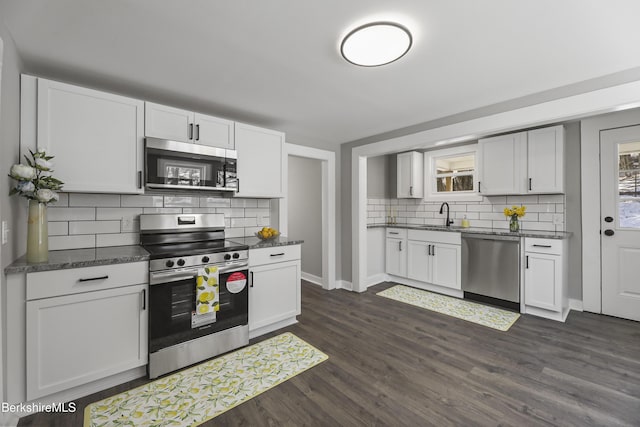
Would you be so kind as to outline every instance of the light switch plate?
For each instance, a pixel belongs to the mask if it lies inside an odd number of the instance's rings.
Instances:
[[[1,240],[2,244],[6,244],[8,241],[8,237],[9,231],[7,221],[2,221],[1,224]]]

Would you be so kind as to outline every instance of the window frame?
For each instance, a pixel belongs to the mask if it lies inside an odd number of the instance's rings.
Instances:
[[[479,153],[478,142],[455,147],[431,150],[424,152],[424,163],[425,167],[424,182],[424,200],[429,201],[482,201],[483,197],[479,194],[477,185],[479,173],[478,169],[479,165]],[[465,155],[473,155],[474,159],[474,169],[472,173],[462,173],[459,175],[473,175],[473,191],[457,192],[437,192],[437,169],[435,165],[437,160],[441,158],[464,156]],[[459,174],[444,174],[454,176]]]

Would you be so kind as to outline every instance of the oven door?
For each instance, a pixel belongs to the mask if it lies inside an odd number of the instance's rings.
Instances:
[[[214,319],[204,323],[198,322],[194,325],[192,319],[196,309],[196,286],[197,268],[157,272],[150,272],[149,301],[149,349],[151,353],[167,347],[240,325],[248,325],[248,287],[247,280],[248,272],[246,263],[219,266],[219,308]]]
[[[235,176],[235,167],[232,174],[228,169],[227,155],[232,157],[234,151],[201,145],[153,138],[145,138],[145,187],[151,189],[187,189],[225,191],[236,191],[237,184],[230,179]]]

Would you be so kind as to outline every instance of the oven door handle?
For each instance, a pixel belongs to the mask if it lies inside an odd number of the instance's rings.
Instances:
[[[151,272],[149,276],[149,284],[154,285],[192,279],[198,276],[198,269],[194,268],[187,269],[164,272]],[[219,273],[225,273],[242,270],[248,268],[248,262],[238,262],[217,268]]]

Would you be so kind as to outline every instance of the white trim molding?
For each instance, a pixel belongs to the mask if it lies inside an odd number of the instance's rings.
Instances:
[[[366,289],[367,269],[366,249],[367,245],[366,225],[367,177],[367,157],[389,154],[397,152],[434,147],[438,145],[463,141],[469,141],[494,134],[587,117],[605,113],[630,109],[640,106],[640,81],[636,81],[554,100],[436,128],[370,144],[354,147],[352,151],[352,277],[354,290],[361,292]],[[590,264],[583,261],[583,268]],[[584,301],[587,309],[587,299],[585,294]],[[590,188],[583,183],[582,189]],[[589,274],[584,274],[584,279],[588,278]],[[585,211],[583,202],[583,215]],[[582,168],[584,174],[584,164]]]
[[[353,291],[353,287],[352,282],[351,282],[344,280],[339,280],[337,281],[336,282],[336,288],[338,289],[342,289],[350,291]]]
[[[387,281],[389,280],[389,276],[385,273],[380,273],[368,277],[367,280],[367,288]]]
[[[301,272],[301,275],[302,279],[306,281],[316,285],[323,286],[323,278],[309,273],[303,272]]]
[[[291,156],[321,160],[322,202],[322,277],[320,281],[323,288],[330,290],[336,288],[336,259],[337,255],[336,222],[336,161],[334,152],[295,144],[285,143],[285,158],[284,165],[286,169],[285,190],[285,198],[279,199],[279,228],[286,236],[288,225],[288,207],[287,203],[288,189],[288,157]]]
[[[582,312],[583,310],[583,301],[581,300],[569,298],[568,302],[569,304],[569,309]]]

